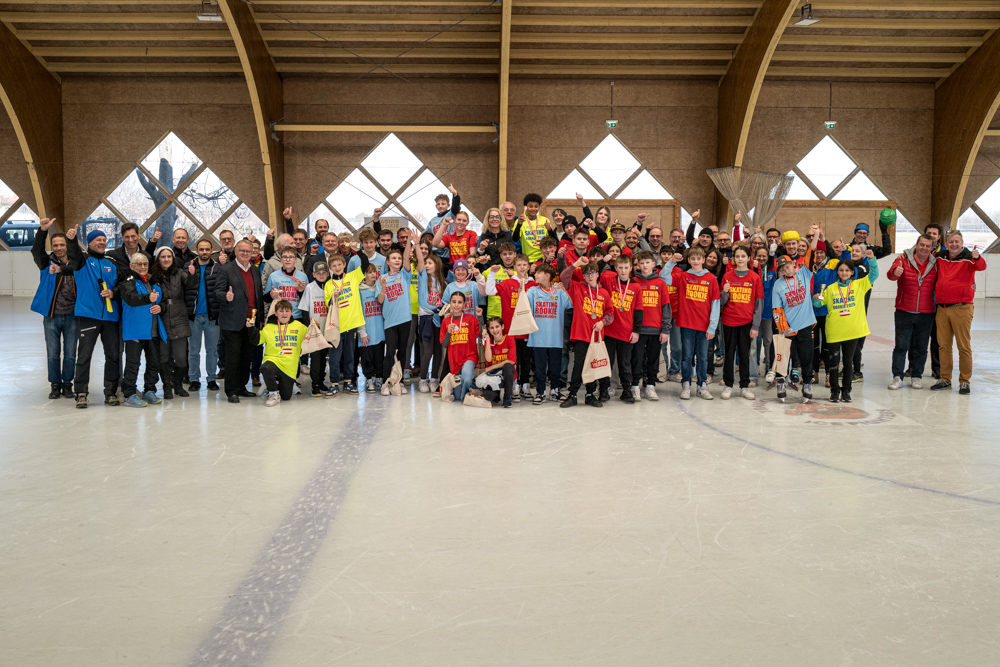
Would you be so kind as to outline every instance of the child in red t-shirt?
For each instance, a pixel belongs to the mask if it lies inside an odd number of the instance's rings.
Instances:
[[[667,284],[678,287],[678,311],[676,322],[681,332],[682,353],[681,364],[682,386],[681,399],[690,399],[692,367],[695,359],[698,385],[698,396],[707,400],[713,399],[707,384],[707,365],[708,343],[713,337],[719,321],[720,305],[720,294],[718,281],[715,276],[704,269],[705,251],[698,247],[688,249],[686,257],[690,269],[676,276],[672,273],[677,256],[666,264],[661,274]]]
[[[477,234],[473,231],[467,229],[469,222],[468,214],[462,211],[455,216],[456,231],[453,235],[445,233],[447,226],[443,224],[439,226],[434,235],[433,240],[434,247],[442,249],[447,248],[449,252],[449,256],[452,263],[460,259],[466,259],[476,247],[477,241]]]
[[[647,250],[636,252],[635,259],[636,268],[635,279],[642,289],[642,301],[643,313],[638,342],[633,346],[632,369],[633,395],[638,399],[640,395],[639,382],[643,381],[642,396],[651,401],[659,400],[655,388],[659,366],[660,348],[668,343],[672,326],[672,311],[666,283],[659,277],[653,253]],[[669,355],[665,358],[669,361]]]
[[[723,277],[721,296],[721,320],[725,354],[723,369],[724,388],[721,397],[726,400],[732,396],[735,356],[738,351],[740,363],[740,395],[749,400],[754,400],[755,396],[750,388],[751,343],[758,336],[763,308],[764,290],[760,276],[749,265],[749,247],[744,243],[737,243],[733,251],[733,261]]]
[[[528,278],[530,262],[527,256],[523,254],[517,254],[514,261],[515,276],[496,283],[496,273],[492,271],[488,277],[485,287],[487,296],[499,296],[501,304],[501,310],[500,317],[505,333],[509,331],[521,289],[526,291],[538,283]],[[518,367],[520,377],[526,378],[530,376],[529,354],[527,346],[527,334],[512,337],[516,343],[517,351],[517,356],[520,360]],[[518,398],[531,399],[530,386],[527,382],[520,386],[520,394]]]
[[[614,319],[605,329],[605,339],[610,365],[614,366],[617,358],[618,362],[621,401],[632,404],[636,401],[632,391],[632,348],[639,338],[639,330],[643,323],[642,288],[639,283],[632,278],[632,257],[624,254],[617,257],[614,264],[614,271],[607,271],[600,277],[600,284],[607,290],[611,297],[611,306],[614,312]],[[599,380],[600,390],[598,400],[604,402],[610,399],[610,376]]]
[[[487,366],[482,374],[477,379],[478,386],[481,382],[485,397],[495,403],[500,402],[500,393],[494,390],[493,384],[499,384],[503,390],[503,408],[511,408],[512,400],[514,393],[514,382],[517,376],[516,368],[518,357],[517,347],[514,338],[504,334],[505,326],[503,320],[497,317],[488,318],[486,326],[488,333],[483,335],[483,341]]]
[[[460,402],[464,400],[466,394],[473,383],[475,367],[479,359],[478,350],[479,323],[476,316],[464,313],[465,295],[461,292],[453,292],[447,305],[441,312],[442,322],[440,337],[442,343],[448,338],[448,349],[447,353],[450,372],[461,379],[459,385],[454,388],[454,398]]]
[[[563,271],[561,279],[573,302],[573,317],[571,329],[571,340],[573,341],[574,365],[569,388],[569,395],[559,406],[563,408],[577,406],[577,394],[582,383],[582,372],[587,350],[594,334],[600,332],[614,320],[614,312],[611,307],[611,295],[599,284],[597,263],[584,256]],[[604,407],[595,394],[598,386],[597,381],[586,384],[586,393],[585,404],[596,407]]]

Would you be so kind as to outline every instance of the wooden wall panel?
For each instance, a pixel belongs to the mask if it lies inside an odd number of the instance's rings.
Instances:
[[[856,225],[861,222],[867,223],[872,230],[876,230],[881,207],[864,207],[856,208],[840,207],[818,208],[785,206],[779,213],[775,227],[783,231],[794,229],[803,237],[811,224],[818,223],[822,224],[825,236],[829,240],[841,237],[848,243],[853,238]],[[895,245],[895,226],[889,226],[890,237]],[[877,240],[881,241],[880,234]]]
[[[19,143],[6,112],[0,114],[0,179],[34,210],[35,204],[33,190],[27,167],[24,160],[24,156]]]

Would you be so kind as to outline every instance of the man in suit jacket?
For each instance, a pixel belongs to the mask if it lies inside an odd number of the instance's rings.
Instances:
[[[239,403],[240,397],[254,397],[253,393],[245,389],[250,377],[251,354],[256,341],[250,334],[250,329],[247,325],[248,320],[253,320],[254,326],[259,327],[263,324],[265,314],[260,273],[251,263],[253,248],[249,241],[242,240],[236,244],[235,261],[228,262],[221,268],[215,284],[215,297],[219,306],[218,324],[225,343],[225,389],[229,403]]]

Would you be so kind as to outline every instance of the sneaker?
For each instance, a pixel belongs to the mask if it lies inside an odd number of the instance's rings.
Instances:
[[[774,370],[768,370],[766,374],[765,381],[769,385],[775,382],[776,375]]]
[[[311,395],[314,397],[322,397],[326,390],[326,386],[314,386],[311,391]]]
[[[429,382],[430,388],[432,393],[435,393],[435,395],[439,395],[438,389],[439,387],[439,381],[432,379]]]
[[[88,407],[87,400],[87,395],[82,393],[76,395],[76,409],[85,409]]]
[[[682,389],[680,393],[679,398],[685,400],[689,400],[691,396],[690,382],[683,382],[682,385]]]
[[[412,377],[410,369],[404,369],[403,372],[403,381],[409,381]]]
[[[610,401],[610,395],[608,389],[601,389],[598,394],[597,400],[602,403]]]
[[[519,383],[515,381],[512,386],[512,391],[515,396],[520,394],[520,385]]]
[[[345,393],[357,395],[359,391],[356,384],[353,382],[347,382],[344,389]]]
[[[952,388],[951,387],[951,382],[943,379],[932,385],[930,389],[933,391],[938,391]]]
[[[409,392],[408,388],[404,384],[400,383],[400,386],[401,394],[408,394]]]
[[[862,383],[864,380],[864,375],[859,371],[854,372],[852,379],[853,384]]]
[[[651,401],[658,401],[658,396],[656,392],[655,387],[651,385],[647,385],[643,391],[643,397]]]
[[[549,393],[549,400],[553,402],[559,402],[564,398],[557,389],[551,389]]]
[[[381,388],[380,393],[382,396],[387,396],[391,395],[390,386],[387,384],[383,384]]]
[[[279,404],[280,400],[280,396],[278,392],[274,391],[269,393],[268,391],[265,403],[265,407],[272,407]]]
[[[516,390],[513,390],[512,393],[511,398],[513,402],[519,402],[521,401],[521,397],[520,393]]]
[[[840,392],[838,391],[831,390],[831,394],[829,398],[829,402],[836,403],[840,401]]]
[[[709,373],[706,377],[706,384],[712,384],[714,380],[714,375]]]
[[[585,399],[585,404],[591,406],[599,408],[603,407],[603,402],[599,398],[591,394],[588,394]]]
[[[365,389],[367,393],[372,393],[376,391],[375,383],[373,379],[367,379],[365,383]]]
[[[430,386],[429,382],[425,379],[421,379],[418,384],[418,393],[430,393]]]
[[[740,392],[741,397],[747,400],[755,400],[755,394],[748,388],[742,388]]]
[[[812,389],[812,385],[808,383],[803,385],[802,391],[802,395],[803,399],[807,400],[811,400],[813,398]]]
[[[888,390],[899,390],[904,386],[902,377],[894,377],[892,381],[888,386]]]
[[[521,385],[521,398],[527,400],[532,398],[530,387],[527,383]]]
[[[119,406],[120,404],[117,394],[105,395],[105,404],[109,406]]]
[[[574,395],[569,396],[560,403],[560,408],[567,408],[577,406],[578,402],[577,397]]]
[[[138,408],[146,407],[147,403],[137,394],[133,394],[126,398],[123,404],[127,407]]]
[[[50,392],[48,396],[49,399],[57,399],[61,397],[62,393],[62,385],[59,383],[52,383],[50,388]]]
[[[724,361],[724,356],[717,353],[714,357],[714,361],[715,365],[719,366],[723,365]]]
[[[201,385],[200,381],[192,381],[189,385],[188,390],[191,391],[199,391],[201,387]]]
[[[333,384],[325,394],[323,398],[333,398],[337,397],[340,393],[340,388],[338,384]]]
[[[758,385],[757,381],[754,380],[750,380],[748,384],[748,387],[753,388],[757,387]]]
[[[154,405],[162,403],[162,399],[153,391],[145,391],[142,396],[143,400],[148,404],[152,404]]]
[[[707,383],[701,385],[698,389],[697,395],[701,398],[707,400],[713,400],[714,397],[711,394]]]
[[[843,391],[840,398],[841,402],[848,403],[852,402],[852,398],[850,392],[848,391]]]
[[[959,395],[969,395],[971,392],[970,383],[966,382],[960,382]]]
[[[683,382],[682,381],[682,376],[679,372],[675,374],[669,375],[667,377],[667,381],[679,383]]]
[[[506,397],[505,397],[503,401],[502,407],[505,408],[510,408],[512,407],[512,403],[510,398]]]
[[[635,404],[635,399],[632,390],[628,389],[622,389],[620,397],[620,401],[630,404]]]
[[[216,381],[212,380],[207,382],[207,389],[211,391],[217,391],[221,390],[219,385]]]
[[[785,399],[787,395],[786,388],[786,384],[783,378],[778,383],[777,394],[777,398],[781,399]]]
[[[544,391],[536,394],[532,402],[533,405],[540,405],[546,401]]]
[[[725,386],[721,394],[720,398],[724,400],[729,400],[732,395],[732,388],[728,386]]]
[[[922,378],[912,378],[911,383],[911,388],[919,390],[923,388]]]

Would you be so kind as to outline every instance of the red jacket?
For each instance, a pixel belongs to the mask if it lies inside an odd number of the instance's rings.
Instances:
[[[931,255],[921,273],[911,248],[897,257],[888,271],[889,280],[897,282],[897,293],[895,305],[896,309],[902,311],[910,313],[933,313],[937,309],[934,301],[935,289],[938,279],[937,258]],[[903,274],[899,276],[894,275],[897,267],[903,267]]]
[[[936,266],[938,274],[935,292],[935,303],[946,305],[965,303],[972,303],[975,295],[975,272],[985,270],[986,266],[985,260],[981,255],[977,260],[973,260],[971,252],[966,247],[954,258],[950,258],[946,249],[938,256]]]

